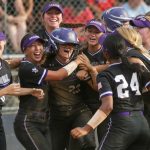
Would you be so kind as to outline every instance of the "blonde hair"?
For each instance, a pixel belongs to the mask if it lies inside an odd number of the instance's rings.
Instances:
[[[142,43],[142,39],[141,36],[135,29],[131,28],[123,27],[123,26],[116,29],[119,34],[127,41],[134,47],[138,49],[140,51],[142,52],[140,53],[147,52],[147,50],[143,47]]]

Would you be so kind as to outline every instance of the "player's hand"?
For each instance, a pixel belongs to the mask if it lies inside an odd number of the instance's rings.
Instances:
[[[84,70],[81,70],[77,72],[76,75],[80,80],[84,80],[89,76],[88,72]]]
[[[71,130],[71,136],[75,139],[77,139],[88,134],[88,131],[83,127],[77,127]]]
[[[84,70],[89,71],[93,69],[93,67],[90,62],[90,61],[85,54],[82,54],[83,62],[80,66],[80,69]]]
[[[79,65],[83,63],[84,59],[82,55],[81,53],[80,56],[79,54],[75,60],[75,62]]]
[[[39,89],[33,88],[33,90],[31,94],[31,95],[36,97],[40,100],[44,98],[44,91],[41,89]]]
[[[20,84],[14,83],[12,84],[11,84],[6,87],[7,93],[9,95],[16,95],[16,96],[20,94],[21,90],[20,88]]]

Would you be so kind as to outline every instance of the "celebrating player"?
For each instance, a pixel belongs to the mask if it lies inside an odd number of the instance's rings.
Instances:
[[[80,56],[75,60],[71,62],[67,65],[62,68],[58,69],[60,70],[52,71],[48,70],[41,67],[40,64],[42,60],[44,51],[44,40],[42,39],[38,36],[34,34],[26,34],[21,41],[21,49],[25,56],[24,61],[23,59],[19,67],[19,77],[21,86],[27,88],[42,88],[45,94],[42,100],[37,100],[37,98],[30,95],[22,96],[19,97],[20,101],[19,105],[19,109],[16,117],[14,125],[15,133],[18,139],[26,149],[31,150],[37,149],[46,150],[50,150],[51,148],[51,143],[48,124],[49,124],[49,112],[48,97],[47,92],[48,90],[46,81],[53,80],[61,80],[66,77],[68,76],[77,68],[78,64],[82,63],[82,57]]]
[[[94,115],[88,122],[85,126],[81,128],[79,127],[72,130],[71,133],[74,138],[78,138],[89,133],[90,131],[94,129],[102,122],[106,119],[109,114],[111,119],[108,130],[106,134],[100,144],[99,150],[124,150],[128,149],[135,150],[146,150],[148,145],[150,136],[148,123],[143,114],[142,88],[145,87],[150,91],[150,74],[143,66],[136,64],[130,64],[126,56],[127,49],[125,40],[119,36],[119,34],[115,32],[115,33],[108,35],[105,40],[103,44],[104,48],[104,54],[107,60],[109,60],[110,64],[109,68],[104,71],[98,75],[97,79],[100,99],[102,101],[102,105],[100,107]]]
[[[70,137],[70,130],[75,127],[80,125],[84,125],[91,116],[92,114],[88,107],[84,104],[83,98],[83,94],[86,94],[82,91],[83,89],[82,83],[76,76],[77,69],[68,77],[61,81],[50,81],[49,84],[50,90],[49,94],[50,102],[50,125],[52,141],[52,149],[55,150],[63,150],[68,147],[69,150],[80,150],[82,149],[89,150],[89,149],[93,150],[95,149],[95,145],[94,134],[93,132],[90,134],[85,138],[79,140],[75,140]],[[55,57],[49,58],[47,60],[45,64],[50,70],[56,70],[61,68],[65,66],[72,60],[76,58],[78,54],[78,50],[77,46],[79,43],[76,33],[71,29],[63,28],[58,28],[60,29],[56,29],[51,33],[51,37],[55,42],[58,47],[58,52]]]
[[[3,125],[1,117],[2,113],[1,115],[2,106],[6,105],[5,104],[5,95],[14,95],[18,96],[21,95],[32,94],[32,95],[37,97],[38,98],[42,98],[43,96],[43,90],[39,89],[27,88],[21,88],[19,84],[10,84],[14,81],[12,81],[12,77],[10,69],[8,64],[4,59],[3,61],[2,56],[4,49],[4,47],[6,43],[6,35],[2,32],[0,32],[0,144],[1,150],[6,150],[6,142],[5,135],[3,127]]]

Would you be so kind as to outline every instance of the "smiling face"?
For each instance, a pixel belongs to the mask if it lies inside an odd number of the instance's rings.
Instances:
[[[59,50],[57,56],[58,59],[64,63],[69,61],[72,54],[74,50],[74,45],[72,44],[60,44],[59,46]]]
[[[26,59],[35,64],[38,64],[42,59],[43,54],[44,50],[43,43],[42,45],[41,41],[38,40],[34,42],[29,46],[25,49],[25,51]]]
[[[54,29],[59,28],[60,24],[62,21],[62,14],[60,10],[54,7],[55,8],[52,8],[45,13],[44,13],[43,17],[43,21],[46,28],[47,29]]]
[[[98,43],[100,37],[103,33],[98,30],[97,28],[93,26],[89,26],[86,30],[86,35],[88,44],[94,46],[100,43]]]

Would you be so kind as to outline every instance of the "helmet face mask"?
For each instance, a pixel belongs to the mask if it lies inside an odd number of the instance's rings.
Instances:
[[[65,47],[67,52],[68,51],[69,54],[68,48],[72,48],[69,50],[73,50],[71,56],[70,55],[70,60],[75,58],[76,57],[78,52],[78,48],[77,48],[79,44],[79,39],[78,41],[77,35],[72,29],[66,28],[60,28],[56,29],[52,32],[50,36],[51,36],[51,38],[56,44],[58,48],[58,52],[61,46],[62,48],[64,45],[64,49]],[[65,51],[65,49],[63,50]]]

